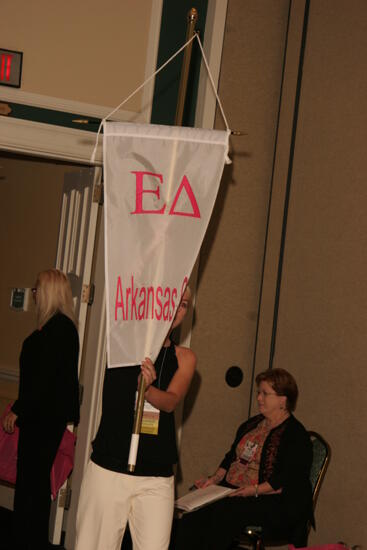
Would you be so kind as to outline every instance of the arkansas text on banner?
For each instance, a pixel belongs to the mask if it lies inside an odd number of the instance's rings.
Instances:
[[[145,356],[155,360],[172,322],[183,291],[195,262],[211,215],[227,155],[229,132],[153,125],[104,122],[105,237],[106,255],[107,331],[108,367],[115,367],[139,364]]]

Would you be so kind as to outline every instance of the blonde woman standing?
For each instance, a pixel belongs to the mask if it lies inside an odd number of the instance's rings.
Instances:
[[[79,340],[73,306],[72,293],[69,281],[65,274],[55,269],[39,272],[35,287],[32,291],[36,306],[37,328],[23,343],[20,358],[20,372],[19,395],[10,412],[3,421],[4,429],[10,433],[14,430],[15,422],[19,427],[19,437],[16,485],[14,503],[14,549],[41,550],[49,548],[48,534],[50,507],[50,471],[67,423],[79,421],[78,370]]]

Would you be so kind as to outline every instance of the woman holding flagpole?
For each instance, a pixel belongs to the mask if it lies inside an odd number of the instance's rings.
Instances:
[[[174,410],[187,393],[196,367],[196,356],[190,349],[174,344],[171,338],[171,331],[182,323],[192,298],[187,286],[179,304],[171,328],[154,365],[149,358],[145,358],[141,366],[125,367],[106,369],[103,393],[102,418],[93,446],[93,450],[82,485],[77,518],[76,550],[119,550],[128,521],[134,550],[166,550],[169,544],[174,502],[174,487],[173,466],[178,460],[175,432]],[[128,459],[139,376],[145,377],[145,404],[137,460],[134,472],[128,471]]]

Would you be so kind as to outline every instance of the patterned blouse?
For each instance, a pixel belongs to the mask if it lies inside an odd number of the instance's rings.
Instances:
[[[231,465],[226,476],[226,481],[232,485],[237,487],[241,487],[250,485],[254,485],[258,483],[259,472],[262,449],[265,441],[272,428],[267,427],[264,419],[252,430],[243,436],[237,445],[236,450],[236,460]]]

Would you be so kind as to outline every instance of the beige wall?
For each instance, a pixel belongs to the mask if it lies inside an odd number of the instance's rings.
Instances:
[[[88,0],[88,2],[50,2],[46,0],[39,0],[35,2],[22,0],[15,2],[2,2],[0,24],[1,47],[24,52],[23,62],[22,91],[89,104],[115,107],[144,80],[153,0],[104,0]],[[138,93],[126,106],[127,110],[139,111],[141,105],[141,93]]]
[[[181,466],[183,479],[179,485],[179,493],[184,493],[198,476],[212,473],[230,444],[238,424],[247,418],[255,340],[271,175],[288,7],[288,1],[277,2],[229,0],[219,92],[231,128],[245,132],[245,136],[232,138],[232,165],[226,168],[214,213],[200,256],[199,275],[194,329],[191,344],[198,357],[197,377],[185,403],[185,420],[182,439]],[[236,388],[230,388],[225,381],[225,373],[231,365],[238,365],[244,373],[244,381]],[[218,127],[222,124],[218,116]]]
[[[2,260],[0,296],[0,324],[1,328],[0,371],[16,375],[18,371],[18,361],[22,340],[35,329],[35,316],[32,304],[30,310],[25,312],[14,311],[9,306],[12,287],[33,287],[38,271],[55,266],[60,214],[62,189],[65,172],[73,170],[71,165],[3,154],[0,158],[2,199],[0,209],[0,252]],[[8,386],[0,381],[0,393]]]
[[[285,366],[295,374],[301,389],[298,414],[310,428],[320,431],[332,446],[332,458],[317,507],[317,531],[309,540],[320,543],[343,540],[352,545],[367,543],[367,525],[365,519],[367,476],[365,467],[367,410],[364,403],[367,386],[366,368],[367,298],[366,260],[367,224],[365,213],[367,201],[367,163],[365,154],[367,143],[367,113],[366,109],[367,79],[365,68],[365,55],[367,51],[367,4],[362,1],[323,1],[311,3],[297,135],[280,302],[276,352],[274,366]]]
[[[365,218],[367,166],[365,158],[367,130],[365,55],[367,51],[367,4],[362,1],[311,0],[286,238],[274,364],[289,369],[299,382],[300,397],[297,415],[309,429],[319,431],[332,446],[332,457],[316,510],[317,531],[311,533],[309,544],[345,541],[352,545],[367,543],[367,530],[364,512],[366,505],[366,412],[365,337],[367,330],[365,245],[367,230]],[[187,417],[183,432],[181,493],[198,475],[212,472],[229,442],[240,419],[247,416],[250,375],[256,338],[256,320],[260,294],[261,266],[266,230],[266,216],[271,176],[272,159],[275,153],[274,173],[255,363],[255,373],[268,367],[286,180],[289,167],[291,136],[305,1],[292,2],[279,125],[275,129],[288,2],[229,0],[220,88],[221,97],[232,128],[248,131],[247,138],[234,138],[234,165],[225,175],[213,222],[202,251],[195,323],[191,347],[198,353],[200,384],[194,387],[187,402]],[[231,364],[238,364],[245,371],[245,380],[237,390],[229,389],[224,382],[225,371]],[[275,150],[274,134],[278,139]]]

